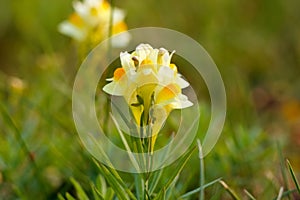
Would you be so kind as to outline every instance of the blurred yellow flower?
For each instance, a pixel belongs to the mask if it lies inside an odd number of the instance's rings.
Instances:
[[[112,78],[106,79],[109,81],[113,81],[103,87],[104,91],[109,94],[119,96],[123,96],[130,107],[135,119],[137,125],[141,127],[150,126],[152,138],[151,147],[151,152],[152,152],[157,135],[169,114],[174,109],[182,109],[193,105],[183,93],[182,95],[182,89],[188,87],[189,83],[179,74],[175,64],[171,63],[171,58],[174,52],[170,53],[164,48],[156,49],[152,48],[149,44],[140,44],[133,53],[123,52],[120,55],[121,63],[122,67],[116,69]]]
[[[23,91],[27,86],[26,82],[25,82],[21,79],[17,77],[13,76],[11,78],[10,76],[8,81],[10,86],[12,90],[18,93],[22,93]]]
[[[59,24],[59,31],[64,34],[71,37],[75,40],[81,42],[91,42],[92,44],[96,44],[107,38],[109,35],[109,29],[110,17],[112,9],[110,5],[107,1],[103,0],[84,0],[83,2],[79,1],[74,1],[73,5],[75,12],[70,15],[68,19]],[[118,8],[114,8],[112,15],[112,34],[116,34],[127,30],[127,27],[124,21],[125,14],[124,11]],[[130,36],[129,34],[124,34],[124,36],[117,41],[113,41],[113,46],[117,47],[121,47],[125,45],[129,42]]]

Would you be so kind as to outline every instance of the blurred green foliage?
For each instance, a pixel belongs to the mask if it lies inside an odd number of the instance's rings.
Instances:
[[[295,176],[299,177],[300,161],[299,157],[300,135],[300,20],[300,0],[258,0],[248,1],[244,0],[212,1],[204,0],[166,1],[149,0],[145,1],[127,0],[114,0],[115,5],[126,10],[128,29],[146,26],[158,26],[172,29],[185,33],[199,42],[210,54],[219,68],[225,83],[228,102],[228,113],[224,132],[214,150],[205,159],[206,179],[211,180],[221,177],[239,193],[245,196],[244,188],[259,199],[275,198],[281,186],[295,188],[291,179],[286,183],[280,172],[282,166],[276,144],[281,144],[283,157],[289,157],[295,172]],[[0,0],[0,150],[0,199],[56,199],[58,194],[76,193],[69,177],[74,177],[91,196],[90,181],[96,180],[99,172],[88,153],[81,144],[72,121],[71,104],[71,93],[74,76],[80,64],[77,56],[76,45],[68,38],[57,32],[57,25],[72,12],[72,1],[18,0]],[[177,187],[180,194],[198,187],[199,177],[198,159],[195,153],[181,174]],[[199,137],[205,130],[210,119],[209,102],[205,90],[200,90],[202,110]],[[216,185],[206,190],[207,198],[215,194],[215,199],[231,199],[221,185]],[[187,78],[192,77],[187,70],[184,74]],[[179,66],[179,70],[185,71],[184,66]],[[129,174],[123,174],[130,181]]]

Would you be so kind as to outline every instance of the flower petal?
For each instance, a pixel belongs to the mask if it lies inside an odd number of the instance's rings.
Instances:
[[[137,46],[136,49],[135,53],[138,57],[139,58],[139,62],[142,63],[142,61],[146,59],[153,49],[149,44],[141,44]]]
[[[120,84],[120,83],[114,81],[112,82],[107,84],[103,87],[103,91],[104,91],[109,94],[117,96],[123,96],[125,91],[125,87]]]
[[[162,85],[168,85],[172,83],[173,81],[174,83],[174,71],[170,68],[166,66],[161,66],[159,69],[158,73],[159,83]]]
[[[113,13],[113,24],[116,24],[124,20],[125,16],[125,12],[121,9],[117,8],[114,8]]]
[[[132,59],[132,55],[127,52],[121,52],[120,55],[121,64],[122,66],[125,70],[126,71],[130,71],[131,69],[135,69],[134,62]]]
[[[78,41],[82,41],[86,38],[87,32],[87,31],[82,28],[80,28],[67,21],[63,21],[58,27],[59,32],[60,32],[73,38]]]
[[[112,46],[118,48],[125,47],[130,42],[131,36],[128,32],[122,32],[122,34],[119,34],[114,37],[113,38],[111,41],[112,42]]]
[[[189,107],[190,107],[194,104],[192,102],[188,100],[187,96],[183,95],[184,94],[180,94],[174,99],[175,101],[171,103],[171,107],[174,109],[181,109]]]
[[[186,80],[181,77],[181,75],[177,75],[176,78],[176,80],[175,80],[178,85],[183,89],[184,88],[186,88],[190,85]]]

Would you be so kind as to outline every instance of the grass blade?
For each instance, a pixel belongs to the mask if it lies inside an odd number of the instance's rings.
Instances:
[[[128,196],[126,195],[125,188],[121,186],[120,182],[117,179],[105,166],[100,164],[101,165],[98,165],[100,171],[105,178],[114,190],[116,193],[119,199],[128,199]]]
[[[297,192],[297,189],[292,189],[294,190],[290,190],[283,192],[282,197],[283,198],[284,197],[288,197],[289,195],[294,193]],[[275,200],[278,198],[276,197],[274,198],[272,199]]]
[[[70,179],[76,190],[77,197],[81,200],[89,200],[88,196],[86,194],[80,184],[73,178]]]
[[[180,158],[179,162],[176,167],[173,174],[170,176],[166,184],[165,185],[165,189],[167,190],[173,182],[176,177],[180,174],[183,168],[191,156],[195,149],[195,147],[193,148],[191,148],[185,155]]]
[[[221,181],[222,178],[218,178],[218,179],[212,181],[204,185],[202,185],[202,186],[191,191],[186,193],[187,194],[182,195],[181,198],[186,198],[201,191],[202,190],[203,190],[208,187],[216,183]]]
[[[293,169],[289,161],[290,160],[286,160],[290,173],[297,189],[297,190],[300,195],[300,188],[299,183],[297,179]]]
[[[250,192],[245,189],[244,190],[245,194],[252,200],[256,200],[256,199]]]
[[[284,162],[284,157],[282,151],[282,150],[278,141],[277,142],[277,150],[279,155],[280,163],[281,172],[283,180],[284,186],[285,189],[288,190],[289,190],[288,185],[288,181],[286,173],[286,170]],[[288,197],[287,195],[288,199],[292,199],[291,198],[288,194]]]
[[[144,183],[145,185],[143,178],[141,174],[134,174],[134,179],[136,191],[137,199],[139,200],[143,200],[145,194],[144,193],[145,189],[144,188]]]
[[[153,200],[165,200],[166,198],[165,199],[166,193],[166,191],[164,187],[157,195]]]
[[[76,200],[70,193],[66,193],[66,199],[69,200]]]
[[[102,194],[101,193],[93,183],[91,186],[94,199],[97,200],[105,200]]]
[[[282,198],[283,193],[284,189],[283,187],[280,187],[279,193],[277,199],[275,200],[281,200]]]
[[[219,180],[219,182],[225,189],[230,195],[234,200],[241,200],[238,196],[234,191],[234,190],[229,187],[225,182],[221,180],[220,182]]]
[[[27,146],[27,145],[22,136],[22,134],[18,127],[17,126],[14,120],[9,113],[2,104],[1,102],[0,104],[0,108],[4,121],[5,119],[6,124],[9,124],[12,128],[15,135],[15,137],[24,153],[26,155],[30,162],[37,171],[39,171],[37,168],[35,161],[30,155],[31,155],[31,152]]]
[[[204,166],[204,160],[203,156],[202,147],[199,139],[198,138],[197,143],[199,153],[200,167],[200,188],[202,188],[199,192],[199,200],[204,200],[204,190],[203,186],[205,183]]]
[[[149,188],[149,195],[152,195],[156,188],[164,171],[165,168],[162,168],[156,172],[152,173],[153,174],[154,174],[152,178],[152,181],[150,181]],[[164,156],[164,159],[166,159],[166,157],[169,153],[171,148],[168,148]],[[174,138],[174,134],[172,134],[172,138],[171,136],[169,143]]]
[[[105,200],[113,200],[114,196],[114,192],[112,188],[110,186],[107,190],[106,194],[105,195]]]
[[[115,124],[120,136],[124,146],[125,146],[126,150],[131,161],[137,171],[139,171],[140,168],[133,154],[132,153],[132,152],[126,139],[117,121],[111,113],[111,117]]]

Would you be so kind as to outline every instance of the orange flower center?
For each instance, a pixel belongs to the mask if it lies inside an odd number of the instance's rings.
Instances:
[[[122,68],[117,68],[114,72],[114,80],[116,81],[120,80],[121,77],[126,73],[124,69]]]
[[[78,14],[74,13],[70,15],[69,19],[70,23],[71,23],[76,26],[78,27],[82,27],[84,24],[83,20]]]

